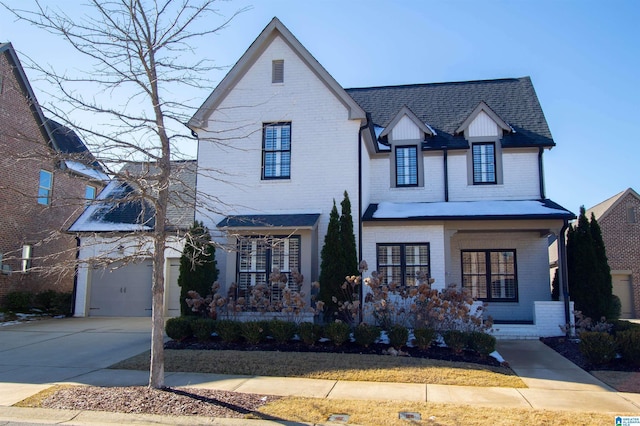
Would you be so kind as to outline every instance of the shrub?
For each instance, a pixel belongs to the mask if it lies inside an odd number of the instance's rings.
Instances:
[[[624,360],[637,365],[640,364],[640,330],[634,329],[623,331],[621,331],[616,334],[615,339],[616,347],[618,352]]]
[[[229,343],[233,342],[237,342],[241,339],[242,335],[241,326],[237,321],[229,320],[217,320],[217,332],[221,339],[225,342]]]
[[[615,351],[615,342],[613,337],[609,334],[605,332],[597,332],[585,331],[580,334],[580,341],[579,348],[582,354],[584,355],[588,362],[594,365],[600,365],[605,364],[613,360],[616,354]]]
[[[52,290],[46,290],[46,291],[36,294],[33,299],[33,307],[52,315],[71,315],[72,293],[67,293],[59,292]]]
[[[467,343],[467,333],[457,330],[446,330],[442,335],[445,343],[453,352],[457,354],[461,353],[464,349]]]
[[[284,321],[276,319],[269,322],[269,330],[271,335],[277,343],[285,343],[292,339],[295,335],[297,331],[297,326],[294,322]]]
[[[5,296],[5,306],[7,310],[13,312],[24,313],[29,312],[32,305],[33,294],[31,292],[23,291],[16,291],[10,292]]]
[[[359,346],[367,347],[374,343],[379,338],[380,334],[380,330],[378,327],[369,325],[365,323],[362,323],[355,327],[353,332],[355,341]]]
[[[489,334],[477,331],[467,333],[467,348],[480,354],[484,356],[488,355],[495,351],[496,343],[496,338]]]
[[[265,338],[267,333],[267,330],[262,321],[248,321],[240,324],[240,330],[241,335],[248,343],[253,344],[258,344],[261,340]]]
[[[396,324],[391,327],[391,328],[388,332],[389,341],[391,346],[395,348],[399,349],[406,345],[408,338],[408,329],[402,325]]]
[[[343,322],[339,321],[335,321],[328,324],[324,327],[324,333],[326,337],[333,341],[336,346],[340,346],[349,339],[350,335],[350,329],[349,325]]]
[[[183,340],[188,338],[192,336],[191,321],[183,317],[174,317],[176,318],[171,318],[166,321],[165,332],[170,339],[177,340]]]
[[[313,346],[316,342],[322,335],[323,329],[321,325],[308,322],[304,322],[299,325],[298,332],[300,338],[306,345]]]
[[[425,350],[429,348],[434,339],[436,334],[434,329],[430,328],[417,328],[413,330],[415,344],[421,349],[425,349]]]
[[[613,336],[622,331],[633,330],[640,330],[640,324],[634,323],[624,320],[614,320],[610,322],[612,326],[612,331]]]
[[[208,318],[199,318],[191,321],[191,327],[193,334],[199,342],[205,342],[211,339],[211,335],[216,329],[216,321],[212,319]]]

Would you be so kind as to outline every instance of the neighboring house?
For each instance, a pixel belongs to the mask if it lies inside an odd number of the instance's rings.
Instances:
[[[112,180],[102,192],[96,201],[90,205],[70,228],[69,232],[77,235],[80,241],[79,258],[81,265],[78,269],[74,316],[151,316],[153,238],[150,233],[155,227],[155,209],[152,203],[141,195],[144,191],[153,191],[152,182],[157,169],[153,163],[142,162],[138,163],[127,163],[119,173],[129,177],[126,181]],[[183,235],[193,224],[195,207],[196,161],[172,161],[169,205],[167,209],[167,229],[169,236],[165,253],[165,315],[177,317],[180,313],[178,278],[180,258],[184,244]]]
[[[108,178],[84,144],[73,131],[52,120],[45,118],[14,49],[10,43],[0,44],[0,261],[1,265],[0,284],[0,302],[9,291],[21,291],[39,292],[45,290],[72,292],[74,283],[74,269],[72,264],[76,255],[76,240],[63,232],[83,210],[88,200],[95,198]]]
[[[621,312],[622,318],[636,318],[640,310],[640,195],[631,188],[625,190],[587,210],[586,215],[590,219],[593,212],[601,229],[612,277],[613,293],[620,298],[622,307]]]
[[[489,302],[488,313],[501,324],[496,327],[502,336],[525,337],[561,334],[558,324],[565,324],[569,309],[561,302],[551,302],[549,287],[547,236],[560,233],[575,215],[544,197],[543,153],[555,145],[529,78],[343,89],[278,19],[274,17],[187,124],[199,137],[196,218],[215,231],[216,241],[234,249],[216,253],[223,287],[237,282],[239,297],[257,283],[265,283],[275,267],[286,273],[297,267],[306,278],[301,288],[309,298],[311,282],[319,279],[320,255],[334,199],[339,203],[346,189],[352,202],[359,257],[380,273],[384,282],[394,281],[405,286],[415,285],[415,273],[422,270],[430,273],[439,289],[451,284],[468,289],[474,297]],[[203,208],[211,197],[224,201],[209,211]]]

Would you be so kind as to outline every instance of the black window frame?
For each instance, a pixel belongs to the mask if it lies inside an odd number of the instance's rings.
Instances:
[[[413,242],[411,243],[380,243],[376,244],[376,262],[378,275],[381,281],[381,284],[386,285],[390,284],[386,279],[387,275],[384,268],[395,267],[400,267],[400,282],[396,284],[403,288],[417,286],[417,280],[415,276],[413,278],[413,284],[407,284],[407,263],[406,248],[410,246],[426,246],[427,250],[427,265],[426,265],[428,276],[431,276],[431,257],[430,243],[426,242]],[[393,247],[395,246],[399,247],[400,251],[400,263],[399,265],[391,263],[381,263],[380,254],[380,247]],[[420,263],[416,265],[408,265],[411,266],[417,266],[421,268],[424,265]]]
[[[239,236],[237,240],[236,268],[236,297],[243,297],[248,298],[251,293],[251,286],[243,286],[241,276],[244,275],[264,275],[264,281],[256,279],[257,284],[263,283],[269,287],[271,295],[270,300],[272,302],[281,300],[282,296],[280,289],[274,289],[269,281],[270,274],[273,272],[273,252],[279,241],[290,240],[297,240],[297,253],[296,260],[297,266],[293,266],[300,271],[302,259],[302,240],[300,235],[295,234],[293,235],[246,236]],[[264,250],[264,263],[265,267],[264,272],[260,271],[241,271],[241,257],[243,253],[241,246],[243,241],[256,241],[259,245],[258,250]],[[302,288],[296,288],[291,275],[291,265],[289,270],[280,270],[288,276],[287,286],[293,291],[301,292]],[[290,259],[293,257],[289,255]]]
[[[472,169],[473,185],[493,185],[497,184],[497,177],[498,173],[497,166],[497,151],[496,142],[473,142],[471,148],[472,165]],[[481,146],[493,146],[493,159],[492,163],[493,171],[493,180],[486,180],[476,179],[476,166],[477,162],[476,159],[475,148]],[[491,164],[486,161],[481,161],[479,165],[486,164]],[[483,160],[485,156],[480,153],[480,159]]]
[[[291,160],[292,126],[291,122],[277,122],[273,123],[263,123],[262,142],[262,163],[261,180],[280,180],[284,179],[287,180],[291,178]],[[271,148],[267,149],[267,128],[287,127],[289,136],[288,145],[288,149],[273,149]],[[284,175],[281,169],[280,174],[267,176],[267,159],[268,155],[274,153],[280,153],[281,155],[284,153],[288,153],[288,163],[283,162],[282,159],[274,164],[282,166],[286,164],[288,173]],[[280,142],[280,146],[282,146],[282,142]]]
[[[419,175],[418,152],[418,145],[400,145],[394,147],[395,174],[395,187],[415,187],[419,186]],[[408,174],[416,181],[411,183],[400,183],[400,169],[398,165],[399,158],[397,153],[401,150],[412,150],[414,154],[415,166],[413,170],[414,174]]]
[[[474,296],[470,286],[465,286],[465,277],[470,276],[476,276],[480,277],[484,276],[485,282],[485,291],[486,297],[474,297],[475,299],[490,302],[502,302],[511,303],[519,301],[519,283],[518,276],[517,253],[517,249],[466,249],[461,251],[461,287],[466,289]],[[491,253],[503,253],[505,252],[512,253],[513,261],[513,274],[502,274],[494,273],[491,269]],[[484,273],[465,273],[464,253],[483,253],[485,256]],[[495,277],[513,275],[513,278],[506,278],[513,280],[513,297],[495,297],[493,287],[498,280]]]

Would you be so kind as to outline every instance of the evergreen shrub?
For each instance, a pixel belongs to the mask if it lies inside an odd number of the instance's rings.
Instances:
[[[408,340],[409,334],[407,328],[399,324],[393,324],[388,332],[387,332],[390,343],[391,346],[397,349],[399,349],[406,345]]]
[[[178,341],[186,339],[192,336],[193,334],[191,326],[191,321],[184,317],[175,317],[167,320],[165,326],[165,332],[169,338],[173,339]]]
[[[414,338],[414,344],[418,346],[420,349],[427,350],[431,345],[435,337],[436,333],[434,329],[430,328],[417,328],[413,330]]]
[[[618,332],[615,337],[616,348],[621,357],[626,361],[640,366],[640,330],[627,330]]]
[[[298,330],[298,334],[303,343],[310,346],[314,345],[322,335],[323,329],[321,325],[308,322],[302,322],[299,326]]]
[[[496,343],[496,338],[489,334],[477,331],[467,332],[467,342],[466,347],[470,350],[474,351],[484,356],[488,355],[495,351]]]
[[[580,341],[579,348],[582,354],[584,355],[588,362],[594,365],[601,365],[606,364],[615,358],[616,352],[616,347],[614,337],[605,332],[597,332],[585,331],[580,334]]]
[[[443,339],[445,343],[453,352],[458,353],[462,352],[466,346],[467,342],[467,333],[457,330],[446,330],[442,335]]]
[[[269,328],[270,334],[276,342],[281,343],[285,343],[294,338],[297,331],[297,325],[293,322],[275,319],[269,322]]]
[[[241,331],[241,335],[248,343],[253,344],[258,344],[266,337],[267,331],[262,321],[248,321],[240,324]]]
[[[199,342],[206,342],[211,339],[212,335],[216,330],[216,321],[210,318],[199,318],[191,321],[191,327],[193,334]]]
[[[32,301],[34,297],[31,292],[23,291],[15,291],[7,293],[5,297],[5,306],[7,310],[16,313],[26,313],[30,311],[32,305]]]
[[[339,321],[335,321],[328,324],[324,327],[324,333],[326,337],[333,341],[336,346],[340,346],[349,339],[350,335],[350,329],[349,325],[343,322]]]
[[[361,323],[356,327],[354,329],[354,339],[357,344],[364,347],[368,347],[374,343],[379,338],[380,334],[380,330],[378,327],[366,324],[367,323]]]
[[[237,342],[241,340],[242,336],[242,328],[241,323],[231,320],[217,320],[217,327],[216,325],[217,332],[223,342],[230,343]]]

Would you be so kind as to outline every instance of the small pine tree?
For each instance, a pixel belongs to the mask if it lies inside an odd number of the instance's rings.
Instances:
[[[196,221],[187,235],[187,240],[181,256],[180,261],[178,284],[181,288],[180,297],[181,314],[184,316],[189,315],[199,315],[189,308],[185,301],[188,292],[192,290],[197,292],[203,297],[209,294],[213,283],[217,280],[219,272],[215,256],[215,248],[211,241],[209,230],[202,223]]]
[[[568,281],[570,297],[574,300],[576,309],[582,312],[584,316],[589,317],[596,321],[603,317],[609,316],[611,310],[612,290],[610,272],[607,262],[599,226],[592,215],[592,223],[587,219],[585,209],[581,207],[577,226],[571,227],[568,232],[567,243],[567,259]]]
[[[559,271],[560,270],[556,269],[552,283],[551,296],[553,301],[559,301],[560,299],[559,277]]]
[[[340,289],[345,280],[343,248],[341,243],[340,232],[340,222],[335,200],[330,214],[330,218],[321,253],[321,268],[319,280],[320,286],[319,298],[324,302],[327,315],[332,315],[337,309],[337,305],[333,302],[332,297],[338,297],[342,293]]]
[[[341,204],[340,229],[340,239],[344,257],[344,276],[356,275],[359,273],[358,268],[358,256],[354,231],[353,220],[351,212],[351,203],[347,191],[344,191],[344,198]]]

